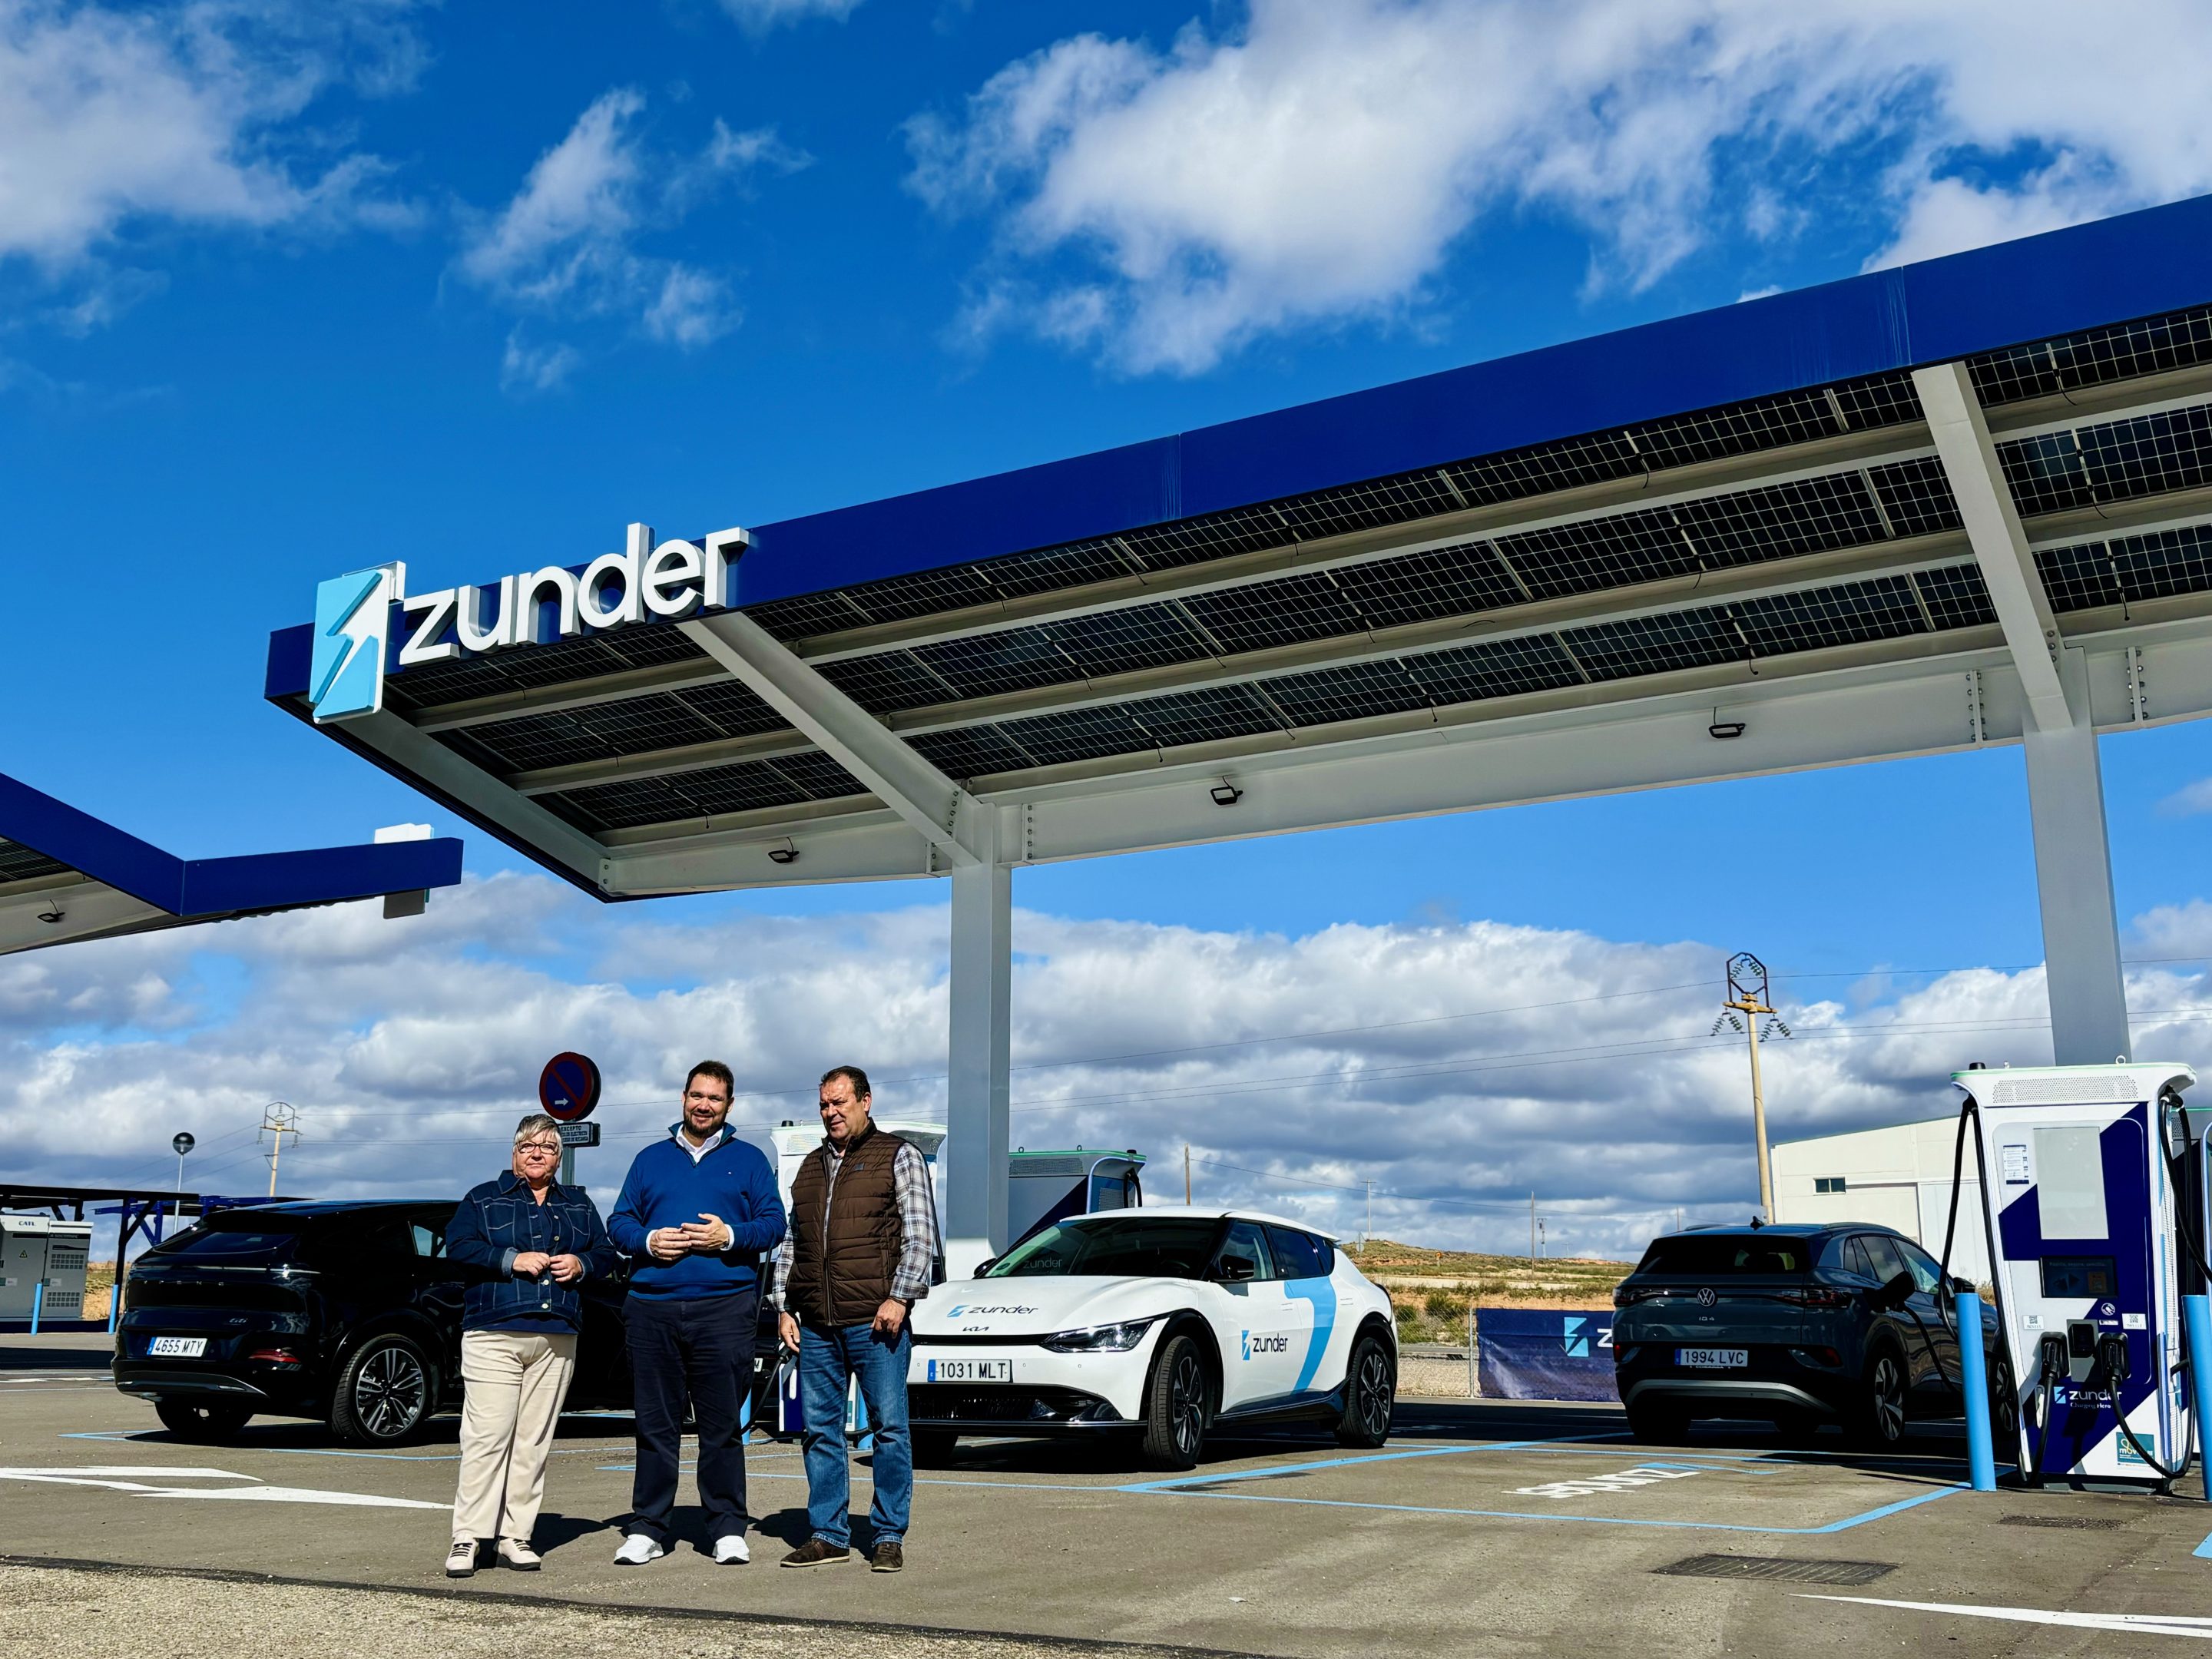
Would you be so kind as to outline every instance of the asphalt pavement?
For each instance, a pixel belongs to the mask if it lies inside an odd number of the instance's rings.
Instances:
[[[921,1475],[902,1575],[872,1575],[857,1564],[795,1573],[773,1564],[805,1535],[804,1478],[796,1447],[762,1442],[750,1451],[754,1564],[717,1568],[705,1554],[696,1509],[678,1509],[692,1534],[668,1559],[639,1569],[613,1565],[632,1459],[627,1417],[573,1416],[562,1425],[538,1535],[545,1571],[441,1577],[456,1462],[451,1419],[421,1444],[372,1455],[337,1445],[319,1425],[257,1419],[230,1444],[188,1445],[105,1382],[102,1339],[0,1339],[0,1651],[58,1655],[357,1649],[371,1624],[409,1651],[506,1653],[520,1638],[599,1651],[744,1654],[799,1640],[830,1656],[915,1650],[989,1656],[1144,1649],[1362,1658],[1373,1654],[1804,1655],[1939,1647],[1948,1654],[2135,1654],[2211,1635],[2212,1506],[2185,1496],[1963,1490],[1962,1445],[1939,1426],[1919,1431],[1899,1457],[1787,1449],[1759,1431],[1701,1433],[1674,1448],[1633,1444],[1617,1409],[1517,1402],[1401,1402],[1396,1434],[1381,1452],[1344,1453],[1322,1436],[1288,1433],[1215,1444],[1198,1471],[1170,1477],[1137,1468],[1125,1447],[1006,1440],[964,1445],[951,1466]],[[866,1504],[867,1456],[858,1455],[854,1488]]]

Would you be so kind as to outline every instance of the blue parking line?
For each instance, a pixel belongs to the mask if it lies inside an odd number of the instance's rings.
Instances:
[[[2192,1552],[2192,1555],[2198,1558],[2212,1559],[2212,1535],[2209,1537]]]
[[[1659,1519],[1437,1507],[1215,1491],[1154,1492],[1154,1495],[1311,1505],[1379,1511],[1638,1527],[1790,1535],[1819,1535],[1842,1532],[1941,1498],[1966,1488],[1957,1485],[1948,1486],[1819,1527],[1785,1527]],[[1145,1489],[1125,1487],[1112,1490],[1127,1492]]]
[[[1318,1469],[1480,1452],[1507,1451],[1622,1437],[1593,1436],[1565,1436],[1519,1441],[1479,1443],[1319,1460],[1302,1463],[1278,1465],[1257,1469],[1235,1470],[1106,1488],[1122,1492],[1170,1492],[1187,1487],[1215,1485],[1224,1481],[1267,1479],[1302,1474]]]

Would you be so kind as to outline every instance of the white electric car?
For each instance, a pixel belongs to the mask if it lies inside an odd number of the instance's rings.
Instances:
[[[1147,1462],[1162,1468],[1192,1468],[1212,1427],[1299,1419],[1327,1421],[1346,1446],[1379,1447],[1388,1436],[1398,1372],[1391,1304],[1326,1237],[1275,1216],[1210,1208],[1162,1207],[1111,1211],[1068,1218],[1033,1234],[970,1279],[939,1285],[915,1307],[908,1407],[916,1457],[926,1462],[944,1457],[961,1435],[1139,1434]]]

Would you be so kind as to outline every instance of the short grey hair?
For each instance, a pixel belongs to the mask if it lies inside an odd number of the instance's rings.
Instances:
[[[558,1139],[561,1127],[558,1121],[549,1115],[540,1112],[526,1115],[517,1125],[514,1144],[519,1146],[538,1138],[549,1131]]]

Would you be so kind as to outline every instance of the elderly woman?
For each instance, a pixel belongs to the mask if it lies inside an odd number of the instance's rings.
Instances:
[[[460,1439],[461,1461],[447,1575],[461,1578],[475,1571],[482,1542],[495,1539],[500,1565],[534,1571],[543,1564],[530,1543],[541,1503],[546,1461],[573,1372],[581,1311],[579,1287],[586,1275],[611,1273],[618,1259],[598,1212],[583,1188],[561,1185],[554,1179],[562,1149],[556,1121],[544,1113],[522,1118],[516,1130],[510,1171],[472,1188],[461,1201],[446,1237],[448,1258],[477,1271],[466,1292],[463,1322],[462,1372],[465,1392]]]

